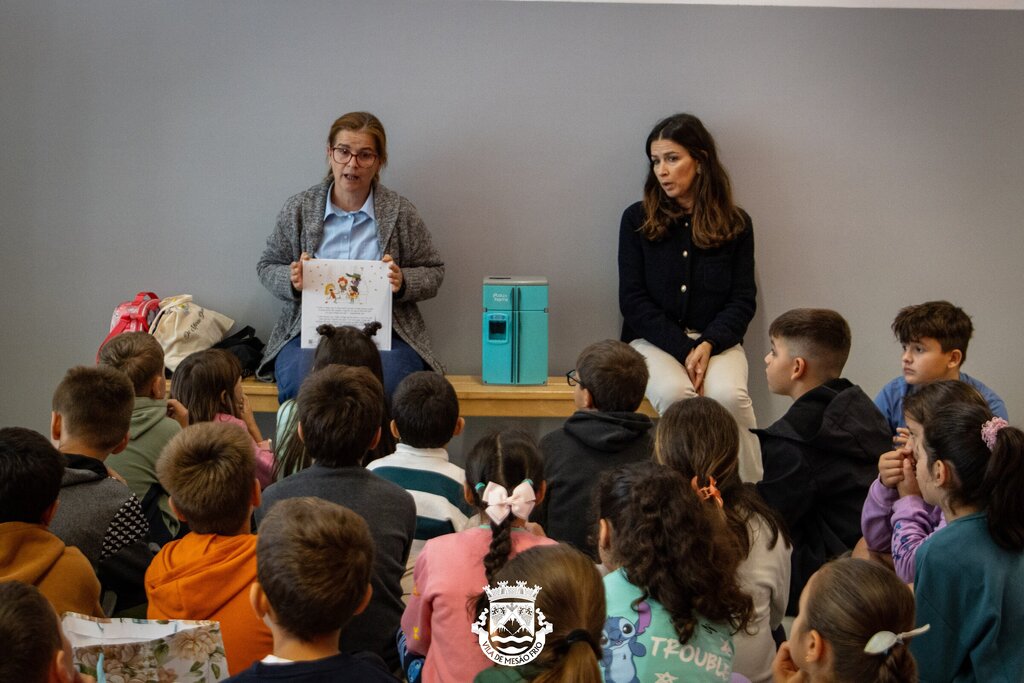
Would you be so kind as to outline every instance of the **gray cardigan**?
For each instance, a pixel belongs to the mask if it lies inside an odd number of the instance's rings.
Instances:
[[[402,270],[404,283],[400,295],[396,294],[393,301],[393,330],[405,341],[435,370],[443,372],[444,367],[434,355],[425,324],[415,302],[435,297],[443,279],[445,270],[443,262],[432,244],[430,235],[412,203],[379,183],[374,190],[374,205],[379,241],[383,254],[390,254]],[[288,341],[299,335],[301,328],[301,295],[290,285],[290,262],[298,261],[303,251],[313,255],[322,240],[324,215],[331,179],[327,180],[291,197],[285,204],[278,217],[274,232],[268,237],[265,249],[257,265],[260,281],[273,294],[286,302],[268,341],[257,374],[260,379],[271,381],[274,377],[268,366]]]

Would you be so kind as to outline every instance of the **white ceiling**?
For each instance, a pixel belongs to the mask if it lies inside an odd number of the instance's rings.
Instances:
[[[820,0],[512,0],[510,1],[561,2],[607,2],[637,4],[680,4],[713,5],[776,6],[828,7],[857,8],[910,9],[986,10],[1024,10],[1024,0],[828,0],[824,1]]]

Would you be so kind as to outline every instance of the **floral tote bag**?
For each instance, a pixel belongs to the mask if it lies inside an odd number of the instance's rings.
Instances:
[[[61,621],[64,631],[72,646],[74,662],[80,673],[96,676],[97,663],[102,652],[104,677],[110,683],[209,683],[224,680],[228,675],[220,624],[213,621],[118,619],[100,619],[67,612]]]

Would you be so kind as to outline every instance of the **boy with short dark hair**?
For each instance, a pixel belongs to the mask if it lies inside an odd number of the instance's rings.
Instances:
[[[438,536],[464,530],[475,511],[466,501],[464,495],[465,471],[451,462],[445,448],[451,439],[462,432],[465,422],[459,415],[459,403],[454,388],[445,377],[435,372],[421,371],[406,376],[398,386],[392,399],[391,431],[398,442],[395,452],[368,464],[367,468],[379,476],[400,485],[411,494],[415,502],[417,516],[415,536],[403,579],[403,593],[407,596],[412,592],[415,561],[427,540]]]
[[[62,456],[45,437],[31,430],[22,428],[0,428],[0,581],[15,580],[36,586],[59,614],[69,611],[100,617],[105,616],[99,604],[100,584],[90,563],[77,548],[68,547],[46,528],[56,511],[64,465]]]
[[[652,445],[650,433],[653,424],[648,416],[636,412],[642,402],[649,376],[645,358],[628,344],[615,340],[606,340],[589,345],[579,354],[575,370],[566,376],[574,389],[575,413],[569,417],[561,428],[543,436],[539,445],[544,462],[547,493],[540,506],[537,518],[549,537],[572,545],[599,561],[594,531],[597,521],[593,500],[598,477],[603,472],[633,462],[649,459]]]
[[[359,515],[339,505],[315,497],[301,497],[280,501],[261,522],[257,551],[258,580],[251,587],[250,598],[255,614],[269,624],[274,636],[274,653],[229,680],[240,682],[268,680],[382,682],[395,681],[377,655],[357,656],[339,653],[339,634],[354,616],[366,609],[372,594],[370,579],[374,566],[374,545],[368,525]]]
[[[841,375],[851,347],[851,333],[847,323],[838,312],[826,309],[793,309],[778,317],[769,328],[771,348],[765,358],[768,387],[773,393],[788,396],[795,401],[785,415],[766,429],[751,430],[760,438],[765,477],[756,485],[761,496],[782,515],[792,536],[793,544],[789,614],[795,614],[799,597],[807,580],[823,563],[853,548],[860,536],[860,513],[869,486],[875,477],[878,456],[890,448],[890,434],[884,418],[864,392]]]
[[[188,412],[179,401],[165,399],[166,383],[164,375],[164,351],[159,342],[148,332],[127,332],[112,338],[99,351],[99,364],[117,369],[125,373],[134,385],[135,399],[131,419],[128,445],[121,453],[110,455],[106,464],[124,477],[127,484],[139,499],[150,527],[150,540],[161,545],[186,532],[188,527],[181,529],[180,522],[170,510],[167,493],[160,484],[156,475],[156,462],[164,446],[188,424]]]
[[[256,538],[251,529],[252,510],[260,504],[260,492],[251,440],[246,432],[226,423],[205,422],[186,428],[167,445],[157,463],[159,480],[170,495],[170,506],[192,530],[181,539],[166,544],[157,555],[146,574],[146,587],[149,603],[147,616],[151,619],[211,620],[220,622],[229,672],[239,672],[272,651],[271,631],[252,610],[249,601],[249,588],[256,576]]]
[[[62,630],[58,616],[42,594],[33,586],[17,581],[0,582],[0,680],[21,683],[96,683],[93,677],[78,673],[73,664],[71,648]]]
[[[1008,419],[1005,403],[996,393],[981,382],[959,371],[965,361],[969,341],[973,333],[971,318],[960,308],[946,301],[931,301],[901,309],[892,323],[892,329],[902,348],[902,375],[889,382],[876,396],[875,404],[886,417],[892,433],[905,426],[903,406],[903,399],[917,387],[936,381],[953,379],[962,381],[978,390],[986,400],[994,415]]]
[[[61,484],[60,505],[50,524],[50,530],[68,545],[77,546],[94,567],[104,592],[115,596],[114,613],[143,604],[145,600],[143,576],[154,554],[147,544],[148,526],[138,499],[124,483],[112,477],[105,464],[107,457],[124,449],[128,442],[130,421],[134,400],[134,390],[126,375],[112,368],[79,366],[69,370],[54,393],[51,420],[51,437],[64,457],[65,468]]]
[[[333,365],[311,374],[303,383],[298,396],[298,434],[313,462],[312,466],[275,483],[264,491],[263,503],[256,513],[257,524],[277,502],[288,498],[314,496],[348,507],[366,520],[375,544],[375,570],[372,575],[373,596],[366,611],[354,619],[341,634],[340,647],[343,652],[372,651],[383,657],[392,671],[399,665],[394,638],[403,610],[401,579],[415,533],[416,507],[411,495],[399,486],[380,477],[360,466],[363,456],[379,441],[384,399],[383,387],[367,368]]]

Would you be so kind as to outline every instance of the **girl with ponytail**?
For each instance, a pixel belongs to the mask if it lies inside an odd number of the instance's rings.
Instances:
[[[375,321],[365,324],[362,329],[350,326],[319,325],[316,330],[320,337],[313,359],[312,373],[330,365],[345,365],[368,368],[383,385],[384,380],[381,357],[373,338],[382,327],[381,323]],[[274,471],[275,480],[283,478],[310,466],[311,460],[305,450],[302,440],[295,438],[298,421],[297,403],[295,399],[288,399],[279,406],[276,419],[276,441],[279,449]],[[390,427],[391,415],[385,398],[382,420],[381,437],[376,447],[367,454],[363,464],[394,453],[395,443]]]
[[[918,677],[914,659],[908,648],[909,638],[926,632],[928,627],[914,629],[914,596],[908,587],[888,568],[867,560],[844,558],[826,564],[811,577],[800,596],[798,615],[792,625],[790,639],[781,646],[773,664],[774,683],[916,683]]]
[[[606,615],[604,589],[600,574],[590,558],[568,545],[532,547],[511,559],[495,577],[498,581],[514,582],[525,581],[527,585],[542,587],[535,604],[554,628],[546,637],[544,648],[536,659],[527,664],[513,668],[499,666],[486,669],[476,676],[475,683],[601,683],[598,663],[602,654],[600,642]],[[484,594],[477,612],[489,607]]]
[[[924,500],[941,508],[948,525],[928,538],[917,550],[915,589],[918,605],[918,622],[931,622],[932,631],[914,642],[913,649],[925,681],[1024,681],[1024,538],[1024,433],[978,405],[952,404],[933,413],[924,425],[924,439],[915,443],[916,475]]]
[[[555,545],[554,541],[543,536],[537,525],[528,525],[529,515],[545,494],[542,462],[536,444],[530,436],[517,431],[501,431],[486,436],[473,446],[467,460],[464,494],[467,501],[479,509],[485,525],[428,540],[415,564],[413,592],[402,618],[402,635],[405,649],[413,655],[426,655],[421,672],[424,683],[448,681],[471,681],[477,673],[491,665],[472,632],[475,602],[483,586],[492,584],[503,567],[516,554],[536,545]],[[410,683],[420,674],[414,659],[403,657],[403,667]]]
[[[629,683],[634,681],[675,680],[699,683],[729,680],[732,672],[734,649],[731,635],[747,627],[754,615],[753,599],[741,590],[736,572],[741,559],[734,537],[727,531],[720,493],[712,486],[694,485],[674,470],[648,461],[604,473],[598,483],[599,525],[598,549],[609,573],[604,579],[608,615],[602,637],[602,672],[606,683]]]
[[[789,599],[792,549],[782,519],[761,497],[753,484],[741,482],[738,463],[739,444],[737,422],[723,406],[710,398],[698,397],[673,404],[658,422],[655,439],[655,461],[679,472],[686,481],[697,481],[698,487],[714,486],[718,489],[723,503],[726,525],[736,540],[741,560],[737,572],[741,589],[753,598],[755,614],[748,628],[734,634],[735,657],[732,670],[749,678],[752,683],[768,683],[771,679],[771,666],[777,649],[772,632],[781,625]]]

